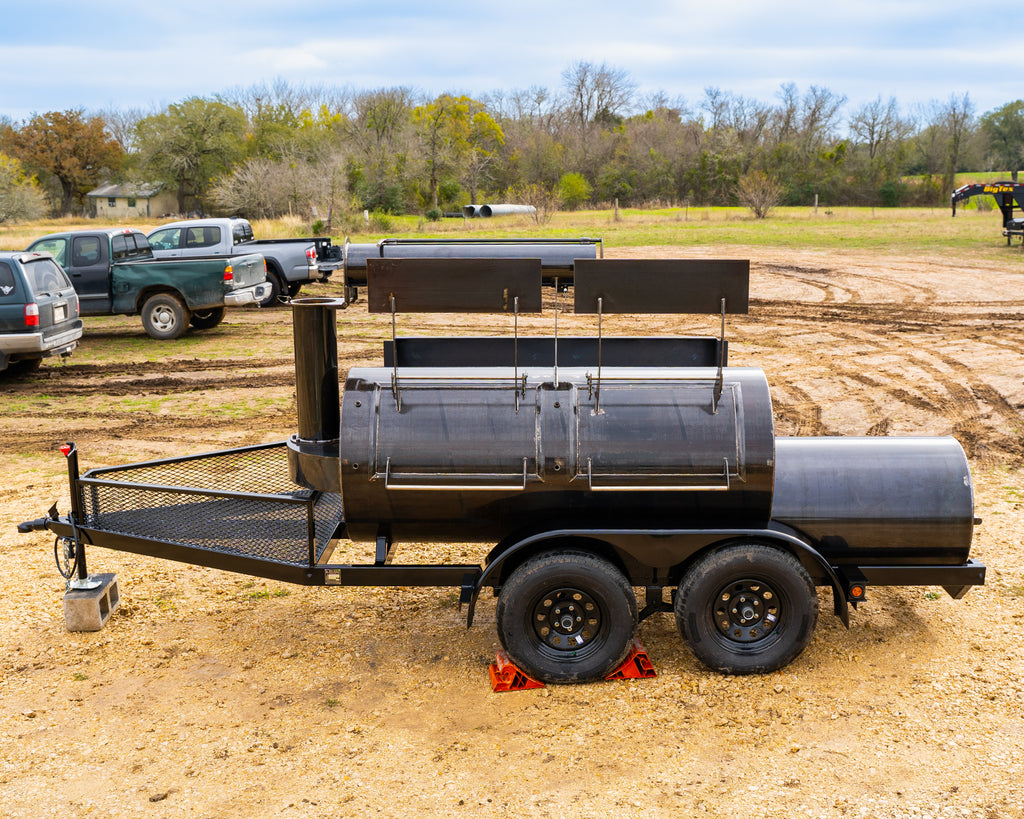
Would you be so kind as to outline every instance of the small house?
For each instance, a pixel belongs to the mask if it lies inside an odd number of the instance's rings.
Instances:
[[[128,182],[121,184],[104,184],[89,192],[86,197],[91,206],[90,210],[98,217],[108,218],[129,217],[156,217],[177,214],[177,198],[174,191],[165,191],[160,183],[144,183]]]

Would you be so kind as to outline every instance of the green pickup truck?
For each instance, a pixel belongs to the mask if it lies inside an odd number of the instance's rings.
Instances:
[[[155,259],[144,232],[131,228],[105,228],[49,234],[33,242],[27,250],[35,252],[49,252],[66,271],[79,297],[82,316],[119,314],[140,315],[146,332],[153,338],[164,340],[179,338],[191,326],[200,329],[212,328],[221,322],[226,307],[260,303],[269,292],[264,257],[260,254],[237,255],[227,259]]]

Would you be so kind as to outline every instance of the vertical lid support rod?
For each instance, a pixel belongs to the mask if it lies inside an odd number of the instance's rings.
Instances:
[[[518,324],[519,302],[519,297],[515,296],[513,301],[514,309],[514,377],[515,411],[518,415],[520,400],[520,395],[518,369]]]
[[[601,382],[602,360],[602,325],[603,297],[598,297],[597,301],[598,311],[598,345],[597,368],[597,383],[595,393],[595,414],[600,414],[600,396]]]
[[[719,343],[719,359],[713,397],[713,414],[717,414],[718,406],[722,393],[724,385],[724,373],[723,375],[725,352],[725,329],[726,299],[723,297],[720,302],[721,306],[721,325]]]
[[[392,381],[392,392],[396,402],[397,411],[401,413],[401,397],[398,376],[398,352],[396,330],[396,299],[392,292],[389,297],[390,301],[390,309],[392,321],[392,347],[394,354]]]
[[[554,279],[555,300],[554,311],[554,356],[553,361],[554,369],[553,378],[554,384],[557,388],[558,382],[558,323],[559,301],[559,280],[556,276]]]

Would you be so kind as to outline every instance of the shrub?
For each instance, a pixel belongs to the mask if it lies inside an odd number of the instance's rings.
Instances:
[[[567,209],[574,210],[590,199],[592,192],[592,187],[585,177],[578,173],[570,172],[564,174],[559,181],[558,191],[562,202]]]
[[[907,187],[903,182],[890,180],[884,183],[878,191],[881,204],[886,207],[897,207],[901,204],[906,193]]]
[[[375,231],[380,232],[393,232],[394,222],[390,214],[382,210],[375,210],[370,213],[370,228]]]
[[[741,204],[749,208],[756,218],[761,219],[767,218],[771,210],[778,206],[782,200],[783,190],[781,185],[762,171],[754,171],[747,174],[740,179],[737,186],[737,197]]]

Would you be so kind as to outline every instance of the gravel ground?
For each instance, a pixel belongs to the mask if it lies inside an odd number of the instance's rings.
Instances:
[[[215,417],[217,408],[246,395],[290,395],[289,353],[231,361],[185,360],[45,367],[37,378],[0,382],[0,537],[7,604],[0,615],[0,814],[15,817],[486,816],[601,816],[1024,817],[1024,562],[1021,533],[1024,529],[1024,276],[991,265],[862,253],[798,254],[753,248],[728,255],[752,258],[751,315],[730,320],[731,363],[764,367],[772,384],[778,434],[955,434],[971,456],[980,526],[972,555],[988,565],[988,584],[956,602],[934,588],[873,589],[846,629],[831,615],[830,592],[820,590],[822,615],[812,644],[791,666],[762,677],[728,677],[706,671],[684,649],[670,614],[655,615],[641,624],[640,635],[658,672],[657,678],[494,694],[486,671],[497,647],[493,598],[481,598],[474,627],[467,631],[453,589],[301,588],[100,549],[90,550],[90,569],[118,574],[123,604],[101,633],[71,634],[63,628],[62,592],[46,535],[16,535],[15,524],[69,503],[56,442],[77,440],[89,467],[285,438],[293,430],[290,412],[270,412],[240,426]],[[343,364],[370,363],[390,327],[361,310],[344,315]],[[218,332],[288,338],[289,311],[238,312]],[[401,562],[481,560],[485,546],[402,544]],[[607,320],[606,333],[672,333],[674,320]],[[184,399],[144,410],[125,408],[118,395]],[[608,255],[684,256],[675,248],[642,248]],[[140,330],[128,319],[108,331],[138,337]],[[426,318],[406,331],[440,329]],[[719,255],[712,249],[686,249],[685,255]]]

